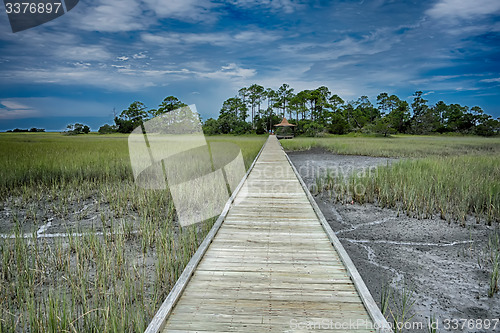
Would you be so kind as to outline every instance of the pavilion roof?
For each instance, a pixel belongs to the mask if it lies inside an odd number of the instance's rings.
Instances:
[[[281,123],[274,125],[276,127],[293,127],[297,125],[292,124],[291,125],[285,117],[284,116],[283,119],[281,122]]]

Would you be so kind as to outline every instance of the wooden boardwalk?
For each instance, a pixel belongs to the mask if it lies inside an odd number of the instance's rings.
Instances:
[[[374,332],[373,323],[380,326],[386,323],[352,263],[324,219],[307,190],[275,137],[270,136],[247,177],[225,212],[220,223],[202,246],[206,247],[180,280],[170,295],[147,330],[151,332],[307,332],[313,331],[354,332]]]

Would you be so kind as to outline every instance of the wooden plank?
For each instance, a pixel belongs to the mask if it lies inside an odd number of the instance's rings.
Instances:
[[[186,266],[178,280],[161,306],[146,329],[144,333],[156,333],[163,329],[166,323],[166,319],[169,315],[175,304],[181,296],[182,293],[195,270],[221,226],[224,219],[229,211],[231,205],[244,184],[248,176],[251,172],[264,148],[267,144],[264,144],[249,169],[236,188],[228,200],[222,212],[207,235],[204,240]]]
[[[167,315],[163,312],[163,332],[310,332],[308,328],[292,327],[290,321],[304,322],[328,319],[337,323],[360,320],[373,324],[373,317],[369,312],[358,287],[353,281],[353,275],[335,248],[302,182],[275,137],[270,136],[244,181],[240,185],[238,194],[231,203],[211,241],[198,259],[188,278],[182,281],[183,287],[169,306]],[[329,327],[320,331],[345,332],[343,328]],[[348,332],[374,332],[374,330],[359,327]]]
[[[348,271],[361,298],[369,314],[376,326],[381,328],[380,331],[391,333],[392,330],[373,298],[352,261],[342,245],[331,228],[326,219],[311,195],[305,183],[304,183],[295,167],[287,155],[286,156],[291,167],[294,171],[305,192],[325,231]]]

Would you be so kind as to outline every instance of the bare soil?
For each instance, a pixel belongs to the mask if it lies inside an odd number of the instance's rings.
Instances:
[[[499,230],[494,227],[478,224],[471,218],[465,227],[449,223],[436,217],[429,219],[415,219],[395,210],[382,208],[374,204],[357,204],[333,202],[328,194],[324,192],[315,196],[315,200],[356,266],[376,302],[380,305],[382,287],[390,285],[394,295],[400,295],[405,282],[414,292],[414,305],[412,309],[414,327],[404,332],[427,332],[427,321],[432,314],[439,320],[439,332],[500,332],[500,324],[494,329],[460,328],[445,330],[446,320],[461,319],[494,319],[500,317],[500,297],[498,293],[492,298],[488,297],[490,267],[488,261],[487,244],[489,235]],[[328,169],[345,177],[355,172],[373,174],[376,170],[376,166],[393,163],[396,159],[338,155],[319,149],[313,149],[308,151],[287,153],[309,188],[315,186],[315,176],[325,175]],[[417,326],[422,322],[423,328]]]

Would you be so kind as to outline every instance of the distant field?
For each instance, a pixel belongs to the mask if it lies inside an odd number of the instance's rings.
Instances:
[[[120,134],[104,135],[93,134],[68,136],[57,133],[0,133],[0,199],[20,186],[34,185],[33,186],[61,184],[69,182],[95,181],[99,182],[132,180],[132,171],[128,152],[127,135]],[[262,136],[224,136],[209,136],[207,141],[230,141],[241,147],[246,167],[250,165],[266,138]]]
[[[332,190],[332,196],[341,201],[376,202],[382,206],[398,208],[412,216],[421,217],[428,217],[436,214],[444,219],[457,221],[463,224],[470,218],[490,224],[495,221],[500,221],[500,137],[490,138],[466,136],[395,136],[391,138],[337,136],[325,138],[296,138],[292,140],[282,140],[282,145],[289,150],[301,150],[319,147],[341,154],[408,158],[389,166],[378,167],[377,171],[373,177],[353,175],[349,181],[336,179],[332,177],[316,180],[323,190]]]
[[[67,136],[56,133],[0,133],[0,332],[136,332],[143,331],[212,225],[213,219],[181,229],[176,221],[173,203],[168,190],[142,190],[134,185],[128,152],[127,135],[85,135]],[[208,141],[224,141],[236,143],[241,148],[247,169],[268,137],[262,136],[212,136]]]

